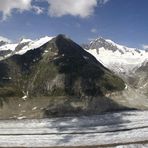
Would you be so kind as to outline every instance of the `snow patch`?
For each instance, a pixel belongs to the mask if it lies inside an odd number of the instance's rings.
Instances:
[[[26,116],[20,116],[22,117],[17,117],[18,120],[26,119]]]
[[[0,47],[0,51],[4,51],[8,50],[15,51],[15,47],[16,48],[18,44],[6,44],[1,46]]]
[[[33,106],[32,111],[37,109],[37,107],[34,107]]]

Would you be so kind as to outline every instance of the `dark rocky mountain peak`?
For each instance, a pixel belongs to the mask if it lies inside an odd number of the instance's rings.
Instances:
[[[119,50],[119,53],[120,51],[123,55],[123,52],[119,49],[118,48],[116,45],[114,45],[111,43],[105,40],[104,38],[100,37],[96,39],[91,41],[88,46],[88,49],[98,49],[103,47],[104,49],[111,50],[114,52],[117,50]]]
[[[125,85],[122,79],[121,79],[105,67],[95,59],[92,55],[87,52],[81,47],[70,39],[63,35],[59,35],[39,48],[27,51],[24,55],[14,55],[4,60],[0,61],[0,97],[7,98],[14,98],[21,97],[25,94],[27,98],[41,98],[45,97],[50,98],[61,97],[67,100],[69,105],[65,109],[65,105],[61,104],[62,111],[70,107],[70,112],[78,112],[81,110],[85,110],[81,106],[75,109],[70,105],[76,98],[81,102],[78,106],[84,101],[88,103],[93,98],[97,99],[104,98],[107,93],[111,93],[116,91],[120,91],[124,89]],[[53,110],[59,113],[57,105],[58,103],[53,98],[49,104],[50,107],[56,106]],[[107,107],[100,109],[105,110],[110,108],[108,105]],[[89,107],[89,109],[85,106],[86,110],[90,110],[94,107]],[[50,110],[47,114],[52,114]],[[111,108],[114,106],[111,104]]]

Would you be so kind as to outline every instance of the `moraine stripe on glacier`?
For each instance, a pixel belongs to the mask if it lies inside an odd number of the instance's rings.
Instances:
[[[124,147],[128,146],[133,147],[148,147],[148,111],[128,111],[126,112],[110,113],[102,115],[97,115],[89,117],[78,117],[58,118],[50,119],[14,120],[0,120],[0,147],[59,147],[78,147],[85,146],[89,147],[92,146],[96,147],[109,146],[113,146],[120,145],[120,147]]]

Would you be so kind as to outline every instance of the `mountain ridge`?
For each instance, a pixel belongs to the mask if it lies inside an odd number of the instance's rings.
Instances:
[[[131,48],[121,45],[118,44],[110,40],[101,38],[97,38],[89,43],[86,48],[86,50],[94,56],[102,63],[107,67],[117,73],[127,73],[131,71],[142,64],[147,58],[148,60],[148,53],[146,50],[142,50],[135,48]],[[108,59],[112,59],[111,61]]]
[[[28,50],[23,54],[15,54],[0,61],[0,94],[1,102],[2,106],[5,106],[6,102],[5,100],[12,100],[16,99],[24,101],[23,104],[29,102],[38,98],[36,103],[41,102],[45,107],[44,113],[48,116],[58,116],[76,114],[82,113],[84,114],[97,113],[110,110],[116,110],[120,109],[127,108],[118,103],[107,96],[108,94],[112,94],[114,92],[119,92],[125,89],[125,84],[123,80],[117,76],[112,72],[105,67],[90,54],[70,39],[62,35],[58,35],[57,37],[53,38],[49,41],[41,46],[35,49]],[[44,98],[46,103],[40,101]],[[37,104],[38,108],[39,108],[40,104]]]

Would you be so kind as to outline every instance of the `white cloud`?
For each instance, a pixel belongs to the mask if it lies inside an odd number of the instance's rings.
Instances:
[[[0,41],[11,42],[9,39],[2,36],[0,36]]]
[[[97,29],[93,28],[91,30],[92,33],[97,33]]]
[[[20,12],[33,10],[38,14],[44,13],[43,12],[43,8],[42,8],[38,6],[32,5],[32,1],[34,0],[0,0],[0,11],[2,14],[2,19],[5,20],[6,20],[9,15],[10,17],[14,9],[15,10],[16,10]]]
[[[37,14],[41,14],[44,13],[44,8],[42,8],[38,6],[32,6],[32,8]]]
[[[3,20],[4,20],[9,16],[11,15],[13,9],[16,9],[20,11],[21,12],[26,10],[30,10],[32,8],[31,3],[32,0],[13,0],[13,3],[12,0],[0,0],[0,11],[2,12],[3,16]]]
[[[43,13],[45,8],[35,5],[34,6],[32,2],[39,2],[41,3],[47,1],[49,5],[49,9],[48,11],[50,16],[56,17],[60,17],[66,15],[78,16],[82,18],[88,17],[93,14],[98,3],[99,4],[104,4],[108,2],[110,0],[0,0],[0,12],[2,15],[2,19],[5,20],[6,20],[8,16],[11,16],[13,11],[16,10],[19,12],[28,11],[32,10],[39,14]]]
[[[104,4],[109,1],[107,0],[46,0],[49,4],[49,15],[51,16],[60,17],[65,15],[69,15],[78,16],[84,18],[89,16],[93,14],[96,6],[97,6],[97,3],[102,4]]]
[[[143,49],[146,49],[144,50],[148,49],[148,45],[142,45]]]

